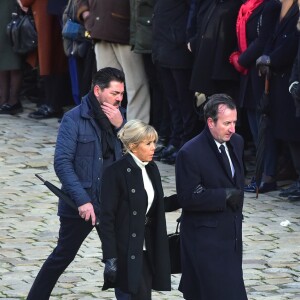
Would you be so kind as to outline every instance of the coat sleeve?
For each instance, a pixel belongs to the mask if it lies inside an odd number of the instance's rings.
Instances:
[[[61,123],[57,139],[54,158],[54,168],[56,173],[62,184],[64,189],[71,198],[75,202],[78,207],[92,201],[82,185],[75,171],[74,167],[74,163],[77,145],[78,127],[75,123],[73,119],[65,115]]]
[[[117,250],[116,229],[115,225],[116,221],[116,217],[118,208],[118,203],[121,197],[121,195],[119,191],[120,183],[117,177],[120,172],[117,172],[113,166],[106,168],[103,174],[101,186],[100,207],[100,227],[99,225],[101,243],[102,243],[103,260],[110,258],[117,258]]]
[[[189,211],[208,212],[215,212],[224,211],[226,207],[226,202],[225,200],[226,196],[224,188],[215,188],[206,183],[208,180],[204,178],[204,173],[207,171],[199,169],[199,165],[195,161],[195,156],[184,149],[181,149],[178,154],[176,161],[176,186],[178,198],[178,201],[183,210]],[[207,174],[207,176],[213,177],[213,174]],[[212,173],[211,168],[209,173]]]
[[[298,54],[296,56],[294,61],[292,70],[289,82],[289,84],[291,84],[296,81],[300,82],[299,75],[299,63],[300,47],[299,49],[300,43],[300,36],[299,34],[298,41]]]

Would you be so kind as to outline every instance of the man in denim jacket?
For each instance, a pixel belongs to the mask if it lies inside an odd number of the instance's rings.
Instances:
[[[60,219],[60,228],[57,246],[44,263],[34,282],[27,299],[36,299],[43,300],[49,299],[51,292],[60,276],[75,257],[82,243],[95,226],[99,208],[100,183],[104,168],[122,156],[121,145],[116,135],[117,131],[122,127],[124,120],[120,105],[124,95],[124,72],[114,68],[105,68],[98,71],[93,78],[92,89],[82,100],[81,104],[65,114],[61,123],[57,139],[54,161],[54,168],[62,184],[62,189],[74,202],[78,208],[78,212],[60,199],[58,207],[58,215]]]

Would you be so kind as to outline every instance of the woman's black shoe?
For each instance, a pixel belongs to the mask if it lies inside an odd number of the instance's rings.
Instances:
[[[23,108],[20,102],[16,103],[17,104],[12,105],[8,103],[3,104],[0,108],[0,114],[6,114],[15,115],[15,114],[23,112]]]

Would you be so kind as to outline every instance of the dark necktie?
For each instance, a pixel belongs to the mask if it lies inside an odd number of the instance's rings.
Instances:
[[[229,159],[225,149],[225,146],[224,145],[220,145],[219,148],[220,149],[222,158],[226,169],[228,173],[232,178],[232,172]]]

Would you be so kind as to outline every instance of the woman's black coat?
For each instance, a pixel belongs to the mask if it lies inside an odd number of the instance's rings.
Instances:
[[[239,64],[248,69],[248,73],[245,75],[241,75],[240,94],[237,104],[240,107],[255,109],[264,89],[264,78],[259,76],[256,66],[256,61],[263,53],[266,44],[269,38],[273,33],[276,23],[278,19],[281,7],[279,0],[265,0],[262,4],[255,9],[249,18],[246,24],[247,49],[239,56]]]
[[[129,153],[105,169],[101,190],[100,213],[100,236],[102,244],[103,255],[103,259],[113,258],[117,258],[117,282],[115,286],[126,292],[133,293],[137,292],[142,277],[143,245],[145,239],[147,251],[149,255],[153,273],[152,282],[152,288],[156,290],[171,290],[170,277],[170,266],[169,251],[167,237],[163,192],[159,170],[154,162],[150,162],[146,167],[147,172],[152,183],[155,193],[154,201],[147,214],[147,218],[151,221],[145,227],[145,218],[147,206],[147,194],[144,187],[141,169],[136,164]],[[103,288],[107,288],[106,283]]]
[[[271,111],[272,130],[275,138],[287,141],[300,141],[300,118],[295,118],[295,112],[296,110],[293,98],[289,92],[289,79],[291,75],[294,60],[297,54],[298,44],[298,35],[296,26],[299,16],[299,9],[296,1],[286,15],[280,22],[278,21],[273,35],[266,46],[264,54],[270,56],[271,66],[270,93],[269,95],[271,103],[270,107]]]

